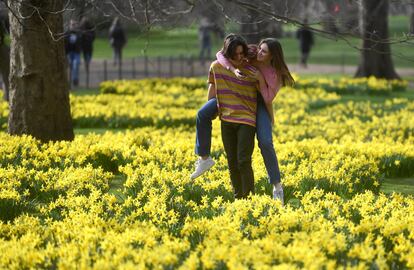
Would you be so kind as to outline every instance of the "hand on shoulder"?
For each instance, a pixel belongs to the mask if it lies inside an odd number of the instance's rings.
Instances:
[[[263,79],[263,76],[261,72],[256,68],[252,66],[250,67],[249,67],[248,71],[247,76],[253,79],[259,80]]]

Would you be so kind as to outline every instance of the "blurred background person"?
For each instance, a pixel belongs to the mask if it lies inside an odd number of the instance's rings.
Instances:
[[[125,45],[126,45],[127,41],[125,32],[118,17],[115,17],[109,30],[109,36],[110,44],[113,49],[113,55],[114,65],[118,65],[116,64],[122,65],[122,50]]]
[[[79,74],[80,56],[82,48],[82,37],[78,26],[78,22],[72,19],[69,24],[69,29],[65,33],[65,50],[67,58],[69,63],[70,79],[71,85],[75,86],[75,87],[79,85]]]
[[[89,68],[93,53],[93,43],[95,39],[95,27],[94,25],[89,18],[85,17],[84,16],[81,20],[80,24],[80,28],[82,39],[81,37],[82,45],[82,50],[86,73],[86,82],[88,88],[89,86]]]
[[[200,21],[199,31],[200,51],[199,58],[202,64],[204,65],[206,58],[208,61],[211,57],[211,38],[210,34],[212,25],[210,23],[208,19],[204,17]]]
[[[302,27],[298,29],[297,34],[296,32],[296,37],[299,41],[300,51],[301,55],[300,62],[301,65],[306,68],[308,59],[311,49],[314,44],[314,40],[313,33],[309,28],[307,24],[307,19],[305,19]]]

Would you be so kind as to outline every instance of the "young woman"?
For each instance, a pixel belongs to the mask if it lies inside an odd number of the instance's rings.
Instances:
[[[276,39],[268,38],[261,41],[258,46],[250,46],[248,61],[258,69],[244,75],[239,69],[233,67],[228,59],[220,52],[217,54],[218,60],[224,67],[234,72],[237,77],[241,78],[245,76],[249,76],[255,78],[259,81],[259,86],[260,92],[258,96],[256,128],[258,142],[269,177],[269,181],[273,186],[273,198],[283,201],[283,190],[280,179],[280,173],[276,153],[274,149],[272,137],[272,125],[274,122],[272,103],[281,86],[292,85],[294,81],[284,60],[283,51],[279,42]],[[217,112],[217,102],[213,96],[200,110],[197,115],[196,154],[200,156],[196,163],[196,169],[190,178],[194,179],[208,170],[214,165],[214,161],[210,158],[211,134],[211,122]]]

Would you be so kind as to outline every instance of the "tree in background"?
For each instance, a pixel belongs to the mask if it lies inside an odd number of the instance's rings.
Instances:
[[[414,35],[414,3],[412,5],[411,4],[409,8],[410,12],[410,34],[413,35]]]
[[[7,102],[9,99],[9,76],[10,56],[10,49],[8,45],[6,44],[5,39],[6,34],[9,32],[9,28],[8,17],[4,14],[0,14],[0,73],[2,76],[4,83],[4,93],[3,97]]]
[[[388,0],[362,0],[361,14],[362,30],[362,36],[361,61],[359,65],[358,70],[355,76],[360,77],[370,76],[372,75],[381,78],[392,79],[399,78],[395,70],[391,56],[392,54],[390,46],[391,40],[388,33],[388,9],[389,5]],[[318,22],[321,24],[335,25],[333,28],[327,27],[321,29],[310,27],[314,32],[334,37],[336,39],[342,39],[348,41],[348,37],[360,37],[351,32],[340,32],[336,25],[330,22],[335,22],[334,14],[340,12],[340,5],[336,2],[332,0],[320,0],[328,6],[328,11],[332,13],[331,20],[322,20]],[[303,25],[300,21],[291,16],[281,16],[270,10],[265,8],[267,1],[263,1],[261,5],[250,4],[240,0],[234,0],[231,2],[239,7],[243,8],[247,11],[281,20],[298,26]],[[358,1],[349,0],[349,5],[358,5]],[[408,42],[410,38],[404,41]]]
[[[375,77],[390,79],[399,79],[399,77],[395,71],[393,62],[391,56],[391,50],[389,41],[388,26],[388,15],[389,5],[388,0],[363,0],[362,13],[362,31],[363,47],[361,51],[360,63],[355,76],[360,77],[377,76]]]
[[[42,141],[72,140],[74,136],[70,111],[69,96],[69,86],[66,71],[66,61],[62,36],[63,30],[63,20],[62,13],[64,9],[63,0],[33,1],[29,0],[9,1],[10,33],[11,42],[10,65],[10,111],[8,123],[8,130],[10,134],[15,135],[29,134]]]

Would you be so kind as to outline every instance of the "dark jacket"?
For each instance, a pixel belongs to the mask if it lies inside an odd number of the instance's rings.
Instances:
[[[313,33],[307,28],[306,27],[302,27],[297,31],[296,36],[300,43],[300,47],[301,51],[306,53],[309,52],[314,43]]]
[[[75,30],[67,30],[69,31],[65,32],[65,50],[66,54],[74,52],[76,53],[80,53],[82,49],[82,37],[79,31]]]
[[[81,37],[82,50],[85,54],[86,53],[92,54],[93,48],[93,44],[95,37],[95,31],[92,29],[82,29],[82,39]]]
[[[116,25],[116,26],[110,28],[109,34],[110,42],[111,46],[115,48],[122,48],[126,43],[126,37],[125,33],[123,29],[120,25]]]

